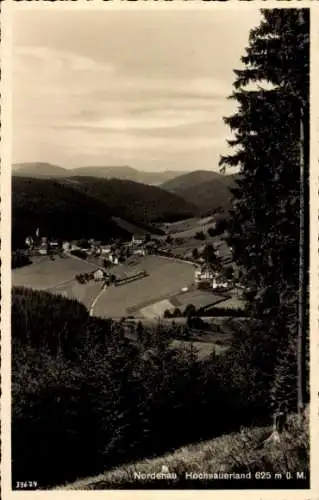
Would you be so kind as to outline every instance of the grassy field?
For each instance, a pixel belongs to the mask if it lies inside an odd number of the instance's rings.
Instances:
[[[221,302],[225,301],[225,297],[219,294],[214,293],[207,291],[196,289],[185,293],[182,293],[174,297],[174,303],[176,303],[176,306],[184,309],[188,305],[193,304],[197,309],[203,307],[212,306]]]
[[[285,477],[286,473],[291,473],[292,477],[296,477],[296,473],[303,471],[306,477],[309,470],[309,419],[307,411],[304,419],[300,424],[295,415],[289,416],[286,429],[281,433],[279,442],[273,442],[265,443],[265,439],[271,434],[271,427],[252,427],[240,432],[224,435],[211,440],[185,446],[172,453],[152,459],[148,459],[106,471],[98,476],[84,479],[55,489],[60,490],[95,490],[128,488],[135,489],[149,488],[184,489],[218,488],[218,479],[186,480],[186,473],[217,474],[234,472],[239,471],[247,476],[248,483],[243,488],[287,488]],[[161,473],[163,466],[172,474],[176,474],[176,479],[165,480],[140,479],[139,474]],[[256,473],[263,473],[267,471],[271,473],[272,478],[276,474],[282,474],[281,480],[263,480],[252,481],[249,475],[254,479]],[[228,488],[233,480],[228,478],[221,488]],[[305,481],[300,480],[297,488],[309,487]],[[236,489],[243,486],[237,483]]]
[[[60,258],[56,256],[53,260],[46,256],[43,257],[35,258],[31,265],[12,270],[12,285],[29,287],[40,290],[47,290],[52,289],[61,283],[73,279],[76,274],[88,272],[95,270],[97,266],[84,261],[67,257]]]
[[[245,301],[239,298],[233,297],[231,297],[219,303],[218,304],[219,307],[221,307],[229,309],[244,309],[245,305]]]
[[[179,234],[177,235],[185,234],[185,238],[188,234],[192,235],[198,231],[205,230],[204,227],[208,228],[212,226],[213,222],[212,217],[205,217],[203,218],[193,217],[188,219],[183,220],[172,223],[165,224],[165,228],[167,232],[173,236]]]
[[[180,292],[183,287],[188,286],[193,282],[194,270],[193,265],[186,263],[173,261],[159,256],[150,255],[141,259],[138,267],[145,270],[149,275],[137,281],[126,284],[120,287],[113,287],[106,289],[97,302],[94,309],[94,314],[97,316],[121,317],[132,313],[132,310],[137,310],[150,304],[150,303],[165,299]],[[127,267],[123,264],[121,272],[125,273]],[[131,266],[127,269],[131,273]]]
[[[47,290],[52,293],[57,293],[62,295],[66,298],[75,299],[82,303],[89,309],[91,306],[94,300],[101,291],[101,283],[93,281],[83,284],[78,283],[78,282],[74,280],[70,282]]]

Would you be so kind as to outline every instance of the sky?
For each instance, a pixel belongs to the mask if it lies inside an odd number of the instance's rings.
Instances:
[[[126,165],[147,171],[208,169],[218,171],[219,156],[227,151],[226,139],[231,137],[229,128],[223,123],[223,117],[233,113],[235,104],[226,98],[231,94],[234,78],[233,69],[242,67],[240,60],[248,43],[249,30],[259,24],[260,16],[258,10],[243,9],[208,10],[110,10],[74,11],[40,9],[15,12],[13,20],[13,53],[12,64],[13,162],[47,162],[65,167]]]

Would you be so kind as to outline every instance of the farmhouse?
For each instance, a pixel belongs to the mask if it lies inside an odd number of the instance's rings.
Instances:
[[[59,245],[59,244],[56,240],[52,240],[50,243],[50,248],[55,249],[57,249]]]
[[[146,252],[144,248],[137,248],[139,249],[135,249],[133,252],[133,255],[145,256],[146,254]]]
[[[194,282],[197,287],[205,283],[214,289],[227,289],[229,286],[229,282],[224,279],[221,277],[216,273],[215,273],[208,270],[202,269],[200,270],[196,270],[194,274]]]
[[[33,238],[30,236],[28,236],[25,240],[25,244],[30,247],[32,246],[33,242]]]
[[[140,235],[134,235],[133,233],[131,242],[132,246],[136,246],[141,245],[145,242],[145,237]]]
[[[102,255],[107,255],[111,253],[111,247],[110,245],[106,245],[101,247],[101,251]]]
[[[101,269],[97,269],[94,273],[94,275],[93,273],[94,279],[95,281],[99,281],[103,279],[105,274],[103,270]]]
[[[62,247],[64,251],[67,251],[72,249],[72,244],[70,242],[66,241],[65,240],[62,244]]]
[[[194,275],[194,279],[195,285],[199,283],[200,282],[209,282],[213,280],[215,276],[215,274],[207,270],[200,269],[202,270],[195,270]]]
[[[117,265],[119,262],[118,256],[114,253],[109,253],[107,256],[110,263],[115,264],[113,265]]]

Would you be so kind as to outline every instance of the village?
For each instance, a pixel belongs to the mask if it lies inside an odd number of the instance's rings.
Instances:
[[[232,263],[232,253],[222,237],[214,234],[215,226],[212,220],[207,232],[207,219],[200,221],[183,223],[166,225],[164,236],[139,233],[132,235],[130,240],[113,240],[107,243],[91,239],[83,239],[76,241],[59,240],[40,235],[40,229],[36,229],[35,236],[26,236],[23,254],[33,262],[28,266],[30,275],[35,264],[43,268],[51,263],[57,271],[69,278],[64,285],[65,280],[47,287],[50,292],[59,293],[67,297],[81,299],[90,309],[92,314],[100,316],[124,317],[165,318],[182,316],[191,311],[203,315],[217,313],[216,307],[223,308],[232,315],[238,313],[242,307],[244,286],[240,282],[240,270]],[[24,275],[24,281],[20,283],[19,278],[15,284],[34,287],[26,282],[28,271],[17,270],[13,273]],[[78,264],[73,275],[70,275],[76,260]],[[70,273],[63,273],[62,269],[67,268]],[[113,290],[120,287],[121,291]]]

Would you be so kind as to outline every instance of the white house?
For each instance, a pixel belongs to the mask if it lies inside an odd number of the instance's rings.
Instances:
[[[134,255],[145,256],[146,254],[145,249],[143,248],[139,248],[141,249],[135,249],[133,252]]]
[[[227,281],[224,281],[219,279],[215,277],[213,280],[212,284],[212,288],[215,289],[225,288],[224,289],[228,288],[229,284]]]
[[[94,273],[94,279],[95,281],[99,281],[103,279],[104,278],[104,274],[105,274],[103,270],[101,269],[97,269]]]
[[[132,235],[132,237],[131,244],[134,245],[140,245],[144,243],[144,237],[142,236],[138,236]]]
[[[111,247],[109,246],[103,246],[102,248],[101,246],[101,251],[102,255],[107,255],[111,253]]]
[[[33,240],[31,236],[27,237],[25,240],[25,244],[30,247],[31,245],[32,247],[33,241]]]

